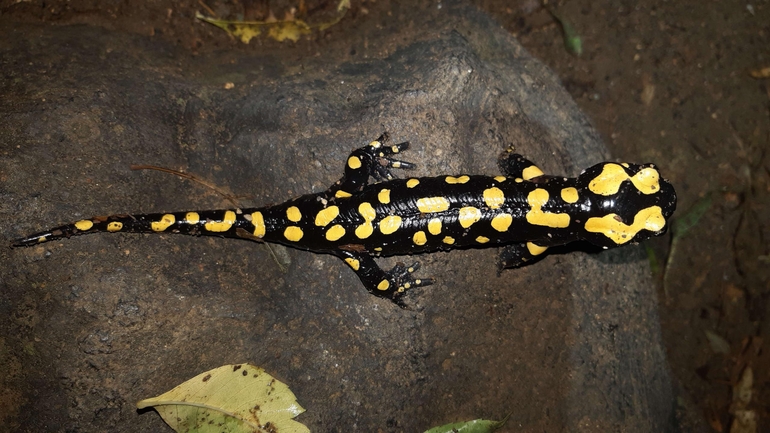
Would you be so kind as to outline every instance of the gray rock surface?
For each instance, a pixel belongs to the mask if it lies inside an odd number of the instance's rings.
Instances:
[[[411,292],[409,311],[367,294],[355,276],[338,258],[276,247],[290,262],[285,274],[265,246],[246,241],[164,235],[91,235],[23,249],[0,248],[0,365],[6,373],[0,380],[0,408],[6,424],[30,431],[165,431],[159,416],[134,410],[137,400],[162,393],[198,373],[224,364],[248,362],[261,366],[292,388],[307,412],[298,418],[314,431],[419,431],[451,421],[511,416],[505,431],[651,432],[672,430],[674,402],[660,337],[655,294],[641,250],[635,246],[598,254],[551,255],[532,267],[497,274],[495,249],[457,251],[420,256],[420,275],[437,277],[437,285]],[[300,194],[321,191],[339,178],[348,152],[388,130],[395,140],[413,142],[403,159],[418,163],[417,176],[466,173],[497,174],[496,156],[511,144],[549,173],[571,175],[609,156],[591,127],[552,74],[484,15],[451,1],[441,9],[378,25],[377,17],[362,16],[353,25],[356,39],[330,40],[321,55],[290,48],[267,48],[261,55],[243,51],[191,54],[154,40],[85,26],[51,27],[0,22],[0,88],[0,229],[7,240],[55,225],[95,215],[229,207],[225,199],[200,186],[163,173],[129,171],[128,164],[150,164],[185,170],[235,193],[243,206],[276,203]]]

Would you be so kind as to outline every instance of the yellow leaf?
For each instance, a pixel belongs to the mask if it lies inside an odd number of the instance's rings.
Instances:
[[[239,38],[244,43],[248,44],[252,38],[260,35],[261,31],[266,28],[268,31],[268,36],[280,42],[286,40],[290,40],[296,42],[303,35],[309,34],[314,30],[323,31],[339,23],[350,7],[350,0],[340,0],[337,6],[337,13],[330,21],[314,24],[309,24],[302,20],[297,19],[291,14],[287,15],[286,19],[281,21],[270,20],[266,21],[235,21],[223,20],[212,17],[208,17],[196,12],[196,18],[216,26],[226,31],[230,36]]]
[[[754,69],[750,71],[750,75],[754,78],[760,79],[761,78],[770,78],[770,67],[764,67],[762,68]]]
[[[348,0],[341,0],[338,5],[337,7],[337,11],[340,12],[342,12],[344,8],[344,10],[350,9],[350,1]]]
[[[239,38],[243,43],[248,44],[252,38],[258,36],[261,32],[259,25],[239,24],[233,24],[234,29],[231,34]]]
[[[277,380],[260,368],[250,364],[224,365],[201,374],[159,396],[137,402],[137,409],[153,407],[177,433],[219,433],[223,432],[238,433],[309,433],[307,427],[291,419],[304,412],[289,387]]]
[[[295,42],[303,35],[311,33],[310,29],[305,22],[298,20],[293,21],[283,21],[270,26],[268,35],[274,39],[280,42],[288,39]]]

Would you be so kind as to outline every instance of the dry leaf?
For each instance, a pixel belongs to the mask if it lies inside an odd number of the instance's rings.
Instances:
[[[730,346],[729,342],[722,337],[713,332],[706,329],[705,334],[709,342],[711,348],[715,353],[726,354],[730,354]]]
[[[338,23],[345,15],[350,6],[349,0],[340,0],[337,7],[337,13],[330,21],[311,25],[304,21],[296,18],[296,14],[292,12],[287,14],[284,20],[278,21],[272,14],[264,21],[235,21],[223,20],[212,17],[208,17],[196,12],[196,18],[216,26],[224,30],[231,36],[239,39],[247,45],[251,39],[261,34],[263,29],[267,30],[268,36],[280,42],[285,40],[298,41],[302,35],[310,34],[315,29],[322,31]]]
[[[730,428],[730,433],[758,433],[757,416],[756,411],[748,410],[741,410],[736,412]]]
[[[504,425],[508,418],[508,416],[501,421],[497,421],[478,419],[470,421],[454,423],[432,428],[423,433],[491,433],[499,429]]]
[[[730,413],[734,416],[733,421],[730,427],[730,433],[757,433],[757,415],[755,411],[746,409],[752,401],[753,393],[753,369],[748,365],[744,370],[739,381],[733,388],[733,401],[730,408]]]
[[[310,34],[311,32],[310,28],[304,21],[298,20],[293,21],[286,21],[278,23],[270,27],[268,35],[277,41],[281,42],[287,39],[296,42],[303,35]]]
[[[742,409],[746,408],[752,399],[753,375],[753,369],[748,365],[744,370],[739,382],[733,387],[733,403],[736,409]]]
[[[749,71],[750,75],[754,78],[760,79],[765,78],[770,78],[770,67],[762,67],[764,68],[756,69]]]
[[[240,39],[244,44],[248,44],[252,38],[259,36],[261,32],[260,27],[255,25],[241,24],[232,24],[233,29],[230,33],[234,36]]]
[[[645,106],[649,106],[654,98],[656,87],[653,83],[645,82],[641,94],[641,101]]]

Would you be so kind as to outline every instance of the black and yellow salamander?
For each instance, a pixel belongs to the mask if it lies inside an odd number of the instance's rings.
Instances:
[[[414,165],[391,157],[409,148],[409,143],[390,144],[387,133],[380,138],[352,152],[346,161],[344,176],[324,192],[305,195],[277,205],[259,208],[106,216],[82,220],[15,240],[13,246],[29,246],[56,239],[97,232],[174,233],[221,236],[281,244],[314,252],[333,254],[345,261],[372,294],[398,302],[405,290],[434,283],[432,278],[417,278],[412,274],[420,266],[398,264],[388,272],[376,265],[374,257],[411,254],[459,248],[476,248],[503,246],[499,265],[501,269],[521,266],[538,258],[550,247],[577,241],[586,241],[605,249],[644,240],[664,233],[676,205],[676,196],[672,185],[662,178],[654,165],[603,162],[586,169],[576,178],[548,176],[520,154],[505,152],[498,162],[505,176],[462,175],[395,179],[389,168],[411,169]]]

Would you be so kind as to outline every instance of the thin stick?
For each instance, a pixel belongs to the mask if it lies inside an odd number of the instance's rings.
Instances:
[[[233,204],[236,209],[241,207],[234,196],[211,184],[191,174],[163,167],[151,165],[130,165],[130,170],[154,170],[178,176],[200,184],[214,191]],[[287,273],[288,269],[278,257],[278,256],[270,244],[264,243],[259,239],[241,235],[241,237],[257,241],[266,246],[273,260],[278,266],[282,273]]]
[[[130,165],[130,170],[154,170],[178,176],[200,184],[214,191],[225,198],[237,208],[241,208],[232,195],[209,183],[191,174],[167,168],[151,165]]]

